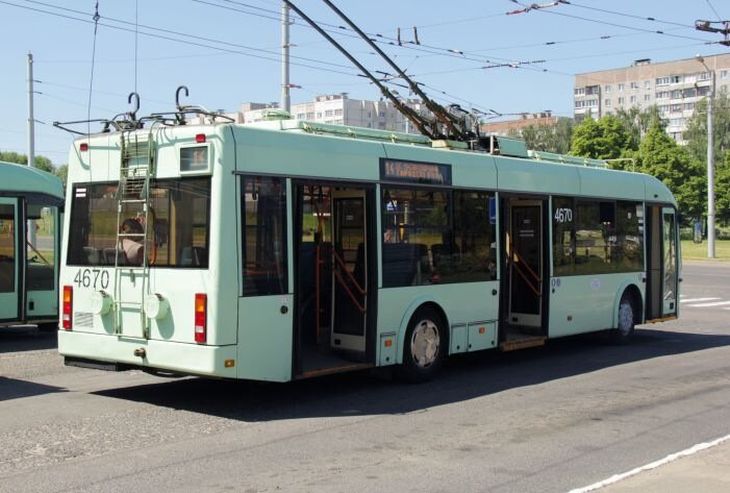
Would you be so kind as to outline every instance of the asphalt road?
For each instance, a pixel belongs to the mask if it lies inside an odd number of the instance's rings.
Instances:
[[[54,350],[55,333],[0,334],[0,491],[132,491],[136,492],[279,491],[420,491],[561,492],[588,485],[730,432],[730,309],[730,264],[685,264],[681,320],[640,328],[633,345],[612,347],[595,335],[553,341],[546,347],[517,352],[470,355],[450,361],[436,382],[412,386],[364,374],[345,375],[282,385],[195,379],[163,379],[136,372],[113,373],[64,367]]]

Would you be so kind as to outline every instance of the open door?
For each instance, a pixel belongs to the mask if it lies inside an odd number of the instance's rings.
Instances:
[[[372,323],[369,316],[373,308],[374,257],[372,248],[373,188],[354,186],[350,184],[326,184],[302,181],[295,184],[295,268],[296,302],[295,339],[295,378],[303,378],[372,366],[367,362],[369,347],[367,343]]]
[[[662,290],[662,317],[676,316],[677,312],[678,293],[678,266],[676,217],[674,208],[663,207],[662,212],[662,241],[663,263]]]
[[[659,321],[676,317],[678,301],[678,276],[679,270],[677,222],[675,209],[668,207],[663,207],[659,205],[647,205],[647,268],[646,321]]]
[[[20,276],[18,242],[18,235],[23,229],[18,219],[19,211],[17,198],[0,198],[0,322],[17,320],[19,316]]]
[[[510,204],[509,230],[507,244],[507,264],[509,279],[509,303],[508,324],[515,326],[540,328],[542,324],[543,268],[543,251],[542,202],[533,200],[512,200]]]
[[[366,321],[368,296],[367,289],[368,282],[367,267],[368,251],[367,246],[366,195],[364,190],[345,189],[333,191],[334,228],[333,235],[334,244],[332,270],[333,299],[332,306],[332,329],[331,344],[333,348],[344,349],[359,352],[365,352]]]

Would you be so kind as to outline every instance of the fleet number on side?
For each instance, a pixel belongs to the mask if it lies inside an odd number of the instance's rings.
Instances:
[[[74,283],[79,287],[89,288],[90,287],[95,289],[99,288],[103,289],[107,289],[109,285],[110,277],[108,270],[96,269],[86,269],[79,269],[74,278]]]

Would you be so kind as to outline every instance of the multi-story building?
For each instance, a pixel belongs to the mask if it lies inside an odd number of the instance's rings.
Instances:
[[[337,124],[403,132],[413,132],[417,131],[389,100],[374,101],[349,98],[346,93],[317,96],[314,101],[292,104],[291,109],[291,115],[292,119],[332,124]],[[263,120],[272,109],[278,108],[278,104],[244,103],[241,107],[239,112],[231,115],[237,120],[245,123]],[[420,102],[415,100],[407,100],[406,104],[421,114],[425,111]]]
[[[714,74],[717,91],[727,91],[730,84],[730,53],[703,57],[707,68],[696,58],[685,59],[658,63],[652,63],[650,59],[637,60],[629,67],[579,74],[575,75],[574,92],[574,116],[579,121],[589,115],[595,118],[614,113],[619,109],[627,110],[633,107],[644,109],[656,104],[662,116],[668,121],[667,131],[678,143],[685,143],[682,135],[697,103],[709,94]]]

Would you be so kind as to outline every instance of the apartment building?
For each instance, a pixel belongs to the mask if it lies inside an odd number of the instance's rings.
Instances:
[[[364,100],[350,98],[347,93],[319,95],[313,101],[291,104],[291,115],[292,119],[331,124],[338,124],[385,130],[416,133],[417,129],[401,114],[391,101],[385,100]],[[243,103],[238,113],[231,115],[238,121],[245,123],[259,121],[265,119],[267,114],[279,106],[275,103],[268,104],[256,103]],[[418,112],[426,111],[418,100],[407,100],[406,104]]]
[[[633,107],[644,109],[656,104],[662,115],[668,122],[667,132],[679,143],[685,143],[682,135],[687,127],[687,122],[694,112],[696,104],[710,93],[714,74],[717,92],[727,91],[730,84],[730,54],[704,56],[706,68],[698,59],[694,58],[655,63],[648,59],[637,60],[629,67],[577,74],[574,83],[574,115],[577,122],[589,115],[595,118],[614,113],[619,109],[627,110]]]

